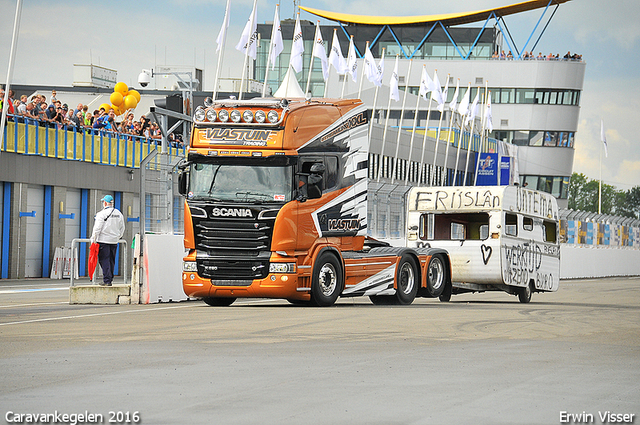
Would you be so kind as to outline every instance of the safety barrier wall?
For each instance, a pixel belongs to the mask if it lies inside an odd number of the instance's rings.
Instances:
[[[134,168],[139,168],[141,160],[153,150],[157,150],[161,140],[155,139],[148,139],[134,135],[87,128],[78,128],[74,126],[58,125],[51,126],[47,123],[31,120],[24,123],[17,123],[13,121],[8,121],[5,130],[4,143],[1,147],[2,151],[22,154],[43,156],[67,160],[76,160],[101,164]],[[184,156],[186,151],[185,147],[168,146],[168,152],[170,156]]]

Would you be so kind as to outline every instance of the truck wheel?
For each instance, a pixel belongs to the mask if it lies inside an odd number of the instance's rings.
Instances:
[[[452,292],[452,283],[450,282],[445,282],[445,287],[442,293],[439,297],[440,302],[449,302],[451,298]]]
[[[447,280],[447,272],[444,261],[440,255],[433,255],[430,260],[427,269],[427,291],[430,297],[439,297],[443,292],[445,288]]]
[[[230,297],[206,297],[202,299],[204,300],[203,301],[210,306],[228,306],[235,302],[236,298]]]
[[[399,263],[396,274],[396,280],[397,284],[396,297],[397,303],[401,305],[408,305],[413,302],[417,294],[419,286],[418,281],[418,273],[416,264],[414,259],[407,255],[403,255]]]
[[[524,287],[519,287],[517,288],[517,292],[520,303],[529,303],[531,299],[532,293],[531,283]]]
[[[331,306],[335,303],[341,292],[343,287],[343,277],[339,261],[334,255],[323,251],[317,259],[314,265],[311,288],[311,301],[313,305],[323,307]]]

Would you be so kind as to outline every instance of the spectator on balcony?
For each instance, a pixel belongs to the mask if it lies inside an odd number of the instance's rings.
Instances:
[[[56,96],[57,94],[56,90],[54,89],[53,91],[52,89],[51,104],[55,104],[55,103],[57,100]]]
[[[537,55],[537,60],[544,60],[545,58],[545,57],[540,51],[538,57]]]

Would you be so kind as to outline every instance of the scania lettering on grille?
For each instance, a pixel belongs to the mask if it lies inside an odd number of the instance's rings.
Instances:
[[[214,208],[211,212],[212,217],[253,217],[252,213],[250,209],[238,208]]]
[[[328,222],[328,231],[356,231],[360,229],[360,224],[359,219],[329,219]]]

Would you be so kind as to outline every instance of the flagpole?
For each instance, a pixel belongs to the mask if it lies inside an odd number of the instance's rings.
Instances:
[[[391,83],[390,85],[390,90],[387,109],[386,114],[385,123],[383,132],[382,143],[380,158],[378,165],[377,181],[379,183],[382,169],[382,160],[384,153],[384,147],[385,147],[387,131],[389,122],[390,114],[390,109],[392,97],[391,94]],[[396,55],[396,65],[394,68],[394,73],[396,69],[397,71],[398,59],[399,55]],[[398,77],[396,74],[396,87],[397,85]]]
[[[351,74],[350,73],[349,71],[344,77],[341,95],[341,99],[345,98],[344,97],[344,94],[347,81],[347,75]],[[347,62],[348,62],[351,51],[351,49],[353,45],[353,35],[351,35],[350,38],[350,43],[349,48],[347,54]]]
[[[329,81],[325,82],[324,92],[323,97],[325,98],[327,97],[328,87],[328,82]],[[330,71],[331,67],[329,64],[328,75],[330,75]],[[334,28],[334,36],[337,31],[338,30]],[[330,48],[333,48],[333,44],[332,47]],[[332,39],[333,41],[333,38]]]
[[[316,43],[317,37],[319,30],[320,25],[320,21],[319,20],[317,21],[316,30],[314,37],[312,51],[307,82],[305,91],[305,95],[309,94],[310,84],[311,74],[312,72],[315,55]]]
[[[420,174],[422,174],[422,170],[424,165],[424,161],[425,147],[427,138],[428,130],[428,125],[430,117],[432,100],[433,94],[432,90],[429,95],[427,114],[425,128],[425,132],[423,136],[423,141],[422,146],[420,166]],[[427,184],[433,179],[430,179],[427,172],[426,180],[425,178]]]
[[[379,87],[380,86],[376,85],[374,96],[372,113],[371,118],[369,131],[370,135],[372,130],[373,124],[373,118],[375,114],[376,107],[379,88]],[[382,51],[381,57],[381,61],[384,61],[385,53],[385,48],[383,48]],[[380,78],[382,79],[383,77],[381,74]]]
[[[405,185],[408,185],[409,173],[410,167],[414,141],[417,124],[419,109],[419,107],[421,96],[417,96],[417,100],[415,109],[411,135],[409,152],[408,155],[408,169],[405,178]],[[420,173],[422,170],[422,164],[420,167]]]
[[[473,140],[473,135],[475,124],[475,110],[477,107],[479,92],[480,88],[479,87],[473,102],[469,111],[469,117],[471,122],[469,138],[465,165],[464,180],[466,186],[466,178],[468,173],[468,169],[471,147]]]
[[[486,111],[487,82],[485,80],[485,91],[483,95],[484,100],[483,115],[481,121],[481,126],[480,143],[476,163],[474,181],[474,186],[478,185],[477,184],[477,178],[479,167],[480,157],[483,150],[483,144],[485,139]],[[500,163],[498,163],[498,173],[501,173]]]
[[[265,71],[265,77],[263,85],[262,98],[266,97],[266,90],[269,71],[269,66],[270,64],[272,51],[276,28],[276,19],[274,18],[270,43],[266,66]],[[279,4],[276,4],[276,11],[275,13],[279,21]]]
[[[244,86],[245,78],[247,70],[247,66],[249,54],[249,44],[248,44],[245,53],[244,61],[242,71],[242,75],[240,88],[238,98],[240,100],[242,100],[242,94]],[[257,0],[254,0],[253,7],[251,14],[250,23],[251,21],[250,28],[253,28],[254,21],[253,23],[256,7],[257,5]],[[251,38],[253,34],[249,34],[249,39],[247,43],[251,42]]]
[[[405,81],[405,89],[403,97],[403,101],[401,109],[397,136],[395,156],[393,161],[392,172],[392,185],[395,180],[395,176],[399,150],[400,140],[402,125],[403,116],[406,103],[406,99],[407,97],[409,80],[411,72],[412,64],[412,59],[410,59],[407,77]]]
[[[464,119],[468,111],[467,109],[464,115],[458,111],[460,115],[460,131],[458,144],[456,158],[454,173],[454,184],[457,179],[457,174],[459,162],[459,158],[461,147],[463,141],[464,135],[464,124],[465,126]],[[470,84],[468,84],[467,93],[465,93],[465,98],[468,93],[470,89]],[[464,102],[464,96],[463,99]],[[468,108],[468,104],[467,107]]]
[[[213,100],[215,101],[217,95],[219,80],[220,73],[222,64],[224,51],[226,43],[227,33],[227,29],[225,27],[222,42],[222,44],[218,53],[218,60],[215,79],[213,94]],[[227,26],[228,22],[229,15],[230,0],[227,0],[227,3],[225,11],[225,16],[223,19],[223,26]]]
[[[438,128],[436,134],[434,154],[433,162],[432,166],[433,170],[433,177],[431,186],[436,186],[436,165],[439,142],[442,120],[444,112],[444,106],[446,102],[446,99],[443,99],[443,105],[439,120]],[[430,112],[430,108],[427,119],[427,125],[425,131],[425,140],[426,142],[426,137]],[[448,81],[449,76],[447,76],[447,85]],[[433,73],[437,72],[437,68]],[[423,143],[423,151],[424,147],[425,143]],[[444,96],[444,92],[441,96]]]
[[[448,128],[449,132],[447,139],[447,143],[445,151],[445,157],[443,163],[443,168],[445,171],[445,178],[442,183],[442,187],[447,183],[448,179],[447,165],[448,159],[449,150],[451,142],[451,133],[456,134],[452,130],[454,115],[455,117],[455,108],[451,108],[451,103],[450,105],[451,115],[450,119],[450,123]],[[454,93],[455,99],[457,105],[457,100],[459,84],[459,78],[458,80],[456,90]],[[453,98],[452,101],[453,103]]]
[[[364,76],[365,69],[366,67],[364,62],[366,61],[366,57],[364,57],[363,60],[362,72],[361,72],[359,88],[358,94],[357,98],[360,99],[361,97],[362,88],[363,84]],[[365,51],[369,49],[369,41],[366,42],[366,47]]]
[[[598,214],[601,214],[601,202],[602,182],[602,154],[603,146],[601,146],[599,158],[599,178],[598,199]]]

